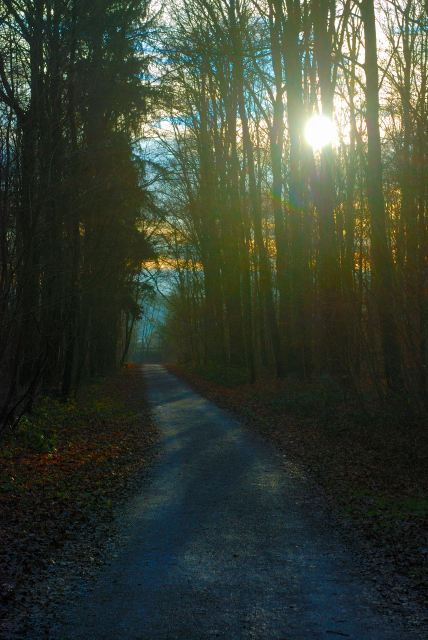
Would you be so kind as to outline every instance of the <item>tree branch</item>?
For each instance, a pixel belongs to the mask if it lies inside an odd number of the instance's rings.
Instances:
[[[0,52],[0,78],[3,84],[4,90],[0,87],[0,97],[8,106],[12,108],[16,115],[19,120],[23,120],[25,115],[24,110],[20,106],[16,98],[7,78],[5,70],[3,57]]]

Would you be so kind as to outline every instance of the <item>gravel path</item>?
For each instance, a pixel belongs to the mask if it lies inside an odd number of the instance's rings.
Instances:
[[[154,473],[153,480],[133,501],[127,516],[131,538],[109,568],[100,578],[92,594],[81,598],[71,617],[58,632],[62,640],[207,640],[213,638],[228,640],[317,640],[343,637],[358,640],[414,640],[428,637],[422,630],[407,626],[405,612],[388,612],[388,605],[365,577],[358,562],[324,512],[321,501],[297,466],[285,459],[281,462],[259,438],[246,432],[228,414],[200,396],[160,366],[145,366],[149,396],[163,437],[165,453]]]

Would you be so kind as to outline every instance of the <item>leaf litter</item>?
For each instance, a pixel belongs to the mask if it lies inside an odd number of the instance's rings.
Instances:
[[[179,366],[167,365],[168,370],[187,382],[197,391],[218,405],[238,416],[243,424],[271,442],[278,453],[298,460],[308,469],[319,484],[330,512],[358,549],[364,548],[368,558],[367,577],[400,606],[416,605],[418,611],[411,616],[416,624],[427,624],[428,611],[428,434],[424,420],[407,417],[406,411],[393,406],[389,412],[382,412],[375,407],[363,408],[330,380],[320,384],[304,384],[292,379],[262,379],[253,384],[244,383],[234,374],[235,381],[226,387],[223,382],[227,377]]]
[[[84,388],[75,402],[61,403],[45,398],[30,416],[24,416],[17,429],[5,437],[0,454],[0,635],[5,640],[29,637],[33,640],[47,638],[55,623],[60,603],[68,600],[81,588],[90,588],[90,579],[114,554],[121,530],[120,523],[121,508],[137,488],[149,478],[151,466],[157,457],[159,434],[152,420],[148,403],[144,399],[144,386],[141,367],[130,367]]]
[[[92,579],[115,554],[122,535],[120,516],[130,495],[150,477],[150,468],[158,455],[158,434],[143,396],[143,382],[140,367],[131,367],[84,389],[76,403],[60,404],[46,398],[32,417],[24,417],[17,433],[9,435],[0,452],[0,636],[6,640],[26,638],[45,640],[54,632],[61,613],[79,591],[91,590]],[[273,443],[279,453],[298,459],[313,473],[324,489],[332,510],[339,515],[341,525],[368,543],[369,563],[368,576],[372,581],[385,583],[396,603],[406,605],[416,597],[422,607],[427,605],[428,542],[426,454],[428,447],[426,430],[419,425],[408,427],[405,434],[396,424],[362,424],[333,392],[322,398],[306,387],[296,395],[291,381],[259,381],[254,385],[240,384],[227,388],[180,367],[168,366],[170,371],[187,381],[200,393],[240,417],[245,424]],[[426,616],[413,613],[414,624],[426,622]]]

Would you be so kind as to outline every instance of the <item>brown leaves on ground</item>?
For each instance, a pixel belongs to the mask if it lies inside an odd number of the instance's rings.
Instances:
[[[114,530],[114,508],[128,497],[133,485],[143,479],[156,454],[157,431],[151,421],[149,410],[143,396],[143,378],[140,368],[131,367],[83,390],[75,403],[61,404],[48,398],[39,404],[34,415],[23,417],[19,426],[2,444],[0,452],[0,584],[0,636],[2,629],[5,636],[28,611],[49,604],[49,588],[35,600],[36,588],[49,574],[54,566],[81,563],[83,567],[99,561],[106,543]],[[58,580],[63,585],[67,580],[66,571]],[[10,620],[12,613],[15,621],[11,626]]]
[[[360,399],[329,382],[313,385],[301,384],[294,380],[259,380],[254,385],[243,384],[230,388],[217,384],[181,367],[169,366],[170,371],[187,381],[198,391],[221,406],[232,411],[243,419],[245,423],[273,443],[278,450],[301,460],[315,475],[339,509],[345,521],[370,541],[372,547],[394,563],[398,574],[405,576],[407,584],[415,590],[421,603],[426,606],[428,602],[428,437],[425,421],[410,416],[410,410],[392,406],[382,409],[372,402],[363,406]]]

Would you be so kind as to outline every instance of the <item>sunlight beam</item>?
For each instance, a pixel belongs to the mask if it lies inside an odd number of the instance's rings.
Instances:
[[[327,116],[321,115],[314,115],[308,121],[305,128],[305,137],[310,146],[316,149],[320,149],[331,142],[334,135],[334,126],[331,120]]]

